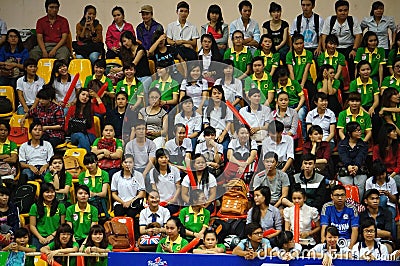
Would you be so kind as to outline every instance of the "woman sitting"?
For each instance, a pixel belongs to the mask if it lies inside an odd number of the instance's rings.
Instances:
[[[241,240],[237,246],[233,250],[232,254],[237,255],[243,257],[247,260],[252,260],[258,257],[265,257],[270,254],[271,246],[269,240],[263,237],[263,230],[259,223],[254,223],[246,224],[245,231],[246,238]]]
[[[72,185],[72,178],[73,178],[71,174],[65,170],[65,164],[64,166],[63,156],[59,155],[55,155],[50,158],[49,165],[49,171],[45,174],[44,179],[45,183],[52,183],[55,188],[56,195],[57,199],[65,205],[68,204],[67,208],[71,204],[70,189]]]
[[[98,162],[99,168],[107,172],[111,178],[116,172],[120,170],[121,161],[123,153],[123,144],[121,140],[115,138],[115,133],[113,125],[107,123],[104,127],[102,134],[104,136],[101,138],[97,138],[94,142],[91,149],[93,153],[97,155]]]
[[[108,238],[105,231],[104,227],[100,225],[93,225],[90,229],[86,242],[83,249],[86,254],[99,253],[107,253],[112,251],[112,245],[108,243]],[[95,257],[91,256],[89,257],[85,257],[85,265],[91,266],[95,266],[108,265],[108,257]]]
[[[175,253],[179,252],[182,248],[188,245],[188,241],[181,236],[185,233],[185,229],[178,217],[170,217],[167,221],[166,226],[165,224],[166,230],[166,235],[168,236],[162,239],[159,241],[156,252],[159,253]]]

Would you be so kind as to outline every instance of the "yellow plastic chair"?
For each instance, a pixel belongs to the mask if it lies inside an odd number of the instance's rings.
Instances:
[[[9,117],[11,117],[15,111],[15,96],[13,87],[9,86],[0,86],[0,96],[5,96],[11,101],[12,107],[12,111],[8,113],[2,114],[0,114],[0,118]]]
[[[54,62],[57,59],[51,58],[43,58],[38,61],[38,66],[37,75],[42,78],[44,79],[45,83],[48,83],[50,80],[52,70]]]
[[[20,120],[25,116],[23,115],[19,115],[15,113],[14,113],[10,119],[9,123],[11,127],[11,128],[16,127],[20,127]],[[30,140],[32,136],[31,135],[29,131],[29,127],[32,122],[32,118],[28,118],[30,119],[25,119],[23,127],[28,131],[28,137]],[[18,147],[19,146],[23,143],[19,144],[17,143]]]
[[[78,72],[80,75],[79,79],[81,82],[83,88],[87,76],[91,76],[92,74],[92,68],[91,63],[89,59],[72,59],[70,63],[68,68],[68,72],[72,75],[76,75]]]
[[[37,266],[48,266],[48,263],[40,258],[40,256],[35,256],[34,259],[34,265]]]
[[[86,170],[86,168],[83,163],[84,156],[85,156],[87,152],[86,149],[82,148],[72,148],[74,149],[70,149],[66,150],[64,157],[65,156],[74,156],[78,158],[79,164],[81,166],[82,170]]]
[[[117,58],[110,59],[106,59],[106,64],[117,64],[121,66],[123,65],[122,61],[117,57]]]
[[[99,117],[95,116],[94,117],[94,122],[95,132],[96,138],[98,138],[102,136],[101,127],[100,121]]]

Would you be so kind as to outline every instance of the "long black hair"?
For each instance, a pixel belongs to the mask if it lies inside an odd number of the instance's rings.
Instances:
[[[259,186],[253,191],[260,191],[260,192],[265,198],[264,202],[268,208],[271,198],[271,191],[269,187],[265,186]],[[260,225],[261,221],[261,210],[259,205],[254,204],[252,211],[251,222],[259,223]]]
[[[68,62],[64,59],[60,59],[55,61],[52,70],[50,80],[48,84],[54,85],[53,84],[56,79],[59,82],[61,82],[61,78],[58,71],[60,70],[58,69],[64,65],[68,68]],[[68,80],[71,80],[71,76],[67,71]]]
[[[214,5],[210,5],[207,12],[207,20],[210,21],[210,14],[212,13],[217,14],[219,15],[216,24],[215,28],[216,32],[221,32],[222,34],[222,26],[224,22],[223,20],[222,11],[219,5],[213,4]]]
[[[49,165],[51,165],[52,164],[54,160],[61,160],[62,162],[62,167],[61,171],[57,173],[59,178],[59,188],[61,189],[65,188],[66,178],[66,174],[65,165],[63,160],[63,156],[59,154],[56,154],[52,156],[49,161]]]
[[[50,191],[54,191],[55,192],[56,190],[53,184],[49,183],[43,183],[41,186],[39,195],[37,205],[38,218],[41,218],[45,216],[46,215],[44,209],[44,200],[43,196],[44,192]],[[50,212],[50,216],[54,216],[56,214],[58,207],[59,203],[56,197],[55,196],[51,204]]]
[[[92,108],[91,97],[89,97],[89,99],[87,103],[85,105],[79,99],[80,94],[83,92],[88,92],[89,94],[89,88],[81,88],[78,93],[76,97],[77,99],[76,103],[76,107],[74,117],[80,117],[80,112],[83,105],[84,105],[83,109],[82,114],[83,118],[86,119],[87,127],[90,128],[92,127],[92,121],[93,117]]]
[[[387,148],[389,148],[388,134],[394,130],[396,130],[396,128],[393,124],[387,123],[386,123],[381,126],[378,137],[379,157],[384,161],[385,158],[389,156],[388,152],[391,152],[393,157],[396,158],[399,144],[397,140],[392,140],[392,142],[388,151]]]
[[[201,185],[204,189],[204,187],[208,186],[209,182],[209,173],[206,167],[202,172],[202,176],[200,182],[198,182],[196,175],[197,175],[197,171],[194,171],[193,174],[195,178],[196,185]],[[197,154],[194,156],[193,163],[194,163],[196,159],[201,158],[202,158],[207,162],[206,158],[201,154]]]
[[[14,29],[9,29],[7,32],[6,41],[3,45],[6,52],[11,52],[11,46],[8,40],[10,33],[14,33],[17,36],[18,40],[16,47],[16,52],[22,52],[25,48],[23,44],[21,36],[18,30]]]
[[[121,59],[125,65],[125,63],[133,62],[134,58],[132,52],[130,48],[129,49],[127,48],[123,45],[121,45],[120,55]],[[123,37],[132,41],[132,45],[139,45],[135,36],[132,32],[128,31],[126,31],[121,34],[120,39],[121,44],[123,43]],[[139,51],[139,49],[136,50]]]
[[[225,102],[225,96],[224,91],[222,85],[213,85],[211,89],[209,91],[209,101],[208,105],[206,109],[206,115],[208,119],[209,122],[212,122],[210,121],[211,115],[211,113],[214,109],[214,102],[212,98],[211,97],[213,88],[214,89],[215,89],[222,93],[222,97],[221,101],[224,102]],[[225,104],[221,104],[221,117],[219,118],[223,119],[226,118],[227,108]]]
[[[79,23],[83,26],[85,25],[86,21],[86,13],[87,13],[89,9],[94,9],[94,10],[97,15],[97,11],[95,6],[91,5],[86,5],[84,8],[83,16],[80,21]],[[93,22],[93,26],[95,27],[100,24],[99,23],[99,22],[96,18]]]
[[[169,156],[169,152],[166,149],[160,148],[158,149],[157,149],[155,154],[156,158],[154,165],[153,175],[153,179],[156,185],[159,181],[160,169],[160,166],[158,162],[158,159],[163,156]],[[167,163],[167,174],[171,172],[171,169],[169,165]]]
[[[60,237],[61,233],[70,233],[71,235],[69,240],[67,244],[66,243],[66,248],[72,248],[73,246],[73,230],[69,224],[65,223],[60,225],[56,232],[56,234],[54,238],[54,250],[57,250],[62,248],[62,243],[61,245]]]
[[[93,234],[101,233],[103,234],[103,238],[101,242],[100,243],[99,247],[103,249],[107,248],[108,244],[108,239],[105,230],[103,226],[96,224],[98,225],[93,225],[90,229],[85,246],[88,247],[94,247],[95,245],[95,244],[91,238]]]

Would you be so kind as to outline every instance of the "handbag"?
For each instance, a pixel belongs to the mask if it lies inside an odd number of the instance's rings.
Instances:
[[[159,242],[161,238],[161,232],[160,234],[152,235],[145,234],[140,236],[138,246],[140,251],[155,251]],[[146,229],[157,228],[161,228],[161,225],[157,222],[152,222],[146,226]]]
[[[5,77],[12,78],[16,78],[22,75],[22,73],[19,69],[18,67],[11,67],[11,68],[4,65],[3,65],[1,66],[0,67],[0,76]],[[7,63],[17,63],[17,62],[16,58],[12,57],[10,57],[4,62]]]
[[[121,163],[121,159],[117,159],[103,158],[98,161],[98,164],[101,169],[105,169],[106,170],[116,168],[120,168]],[[105,149],[111,152],[112,153],[116,151],[116,143],[115,139],[107,139],[103,138],[99,140],[97,145],[98,149]]]
[[[9,140],[14,142],[19,145],[24,144],[22,143],[28,142],[29,138],[28,135],[28,131],[26,128],[22,127],[11,127],[10,132],[8,138]]]
[[[82,133],[87,134],[88,124],[86,119],[85,118],[81,118],[71,117],[68,124],[68,132],[70,135],[74,133]]]

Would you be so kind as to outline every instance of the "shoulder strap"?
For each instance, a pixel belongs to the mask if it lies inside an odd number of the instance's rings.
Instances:
[[[297,18],[296,24],[297,32],[298,33],[300,34],[301,29],[302,15],[298,15]]]
[[[348,16],[347,19],[350,31],[353,37],[354,37],[353,26],[354,28],[354,21],[352,16]]]
[[[319,42],[319,15],[315,13],[314,14],[314,26],[316,34],[317,42]]]
[[[335,16],[331,16],[330,23],[329,34],[333,33],[332,32],[332,30],[337,19],[337,18],[336,14]]]

